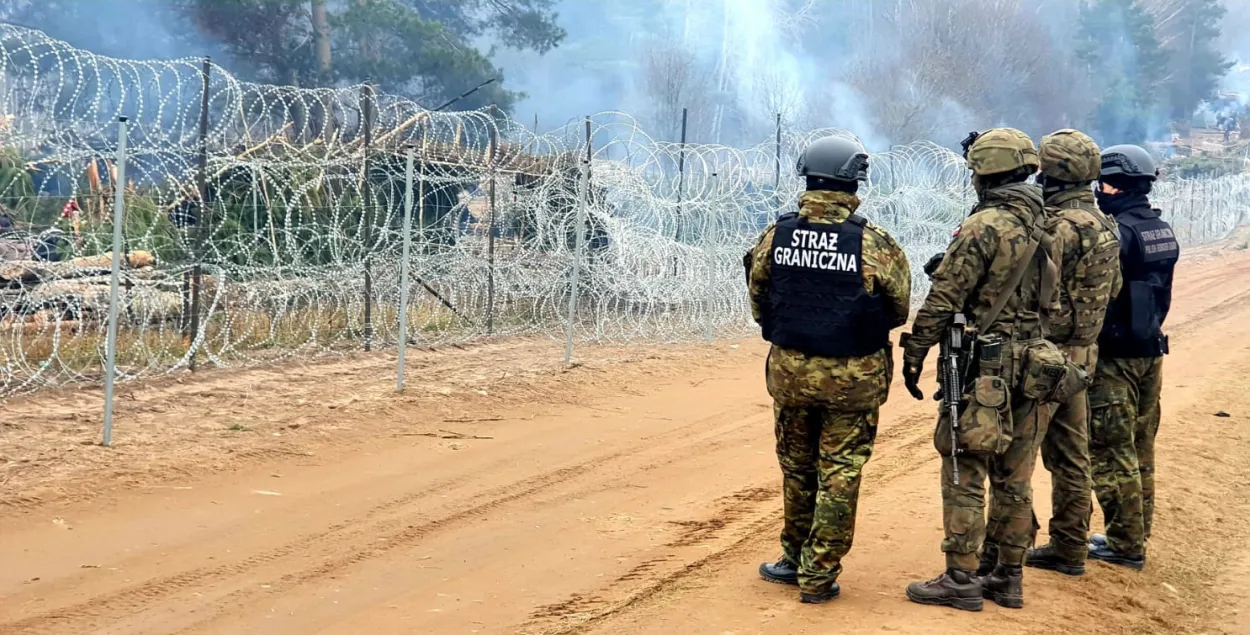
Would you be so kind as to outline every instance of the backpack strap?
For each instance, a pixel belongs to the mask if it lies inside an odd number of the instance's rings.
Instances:
[[[1010,298],[1019,288],[1024,276],[1043,242],[1050,243],[1049,237],[1045,233],[1039,222],[1034,228],[1029,238],[1029,242],[1024,255],[1013,271],[1010,279],[993,302],[990,309],[977,323],[978,332],[984,334],[999,316]],[[1053,267],[1043,267],[1042,284],[1043,297],[1047,298],[1053,293],[1057,276],[1053,274]],[[1051,287],[1047,294],[1047,286]]]

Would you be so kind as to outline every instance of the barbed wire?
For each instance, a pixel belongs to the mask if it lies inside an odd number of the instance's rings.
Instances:
[[[0,24],[0,200],[13,220],[0,239],[0,341],[0,397],[57,385],[99,381],[103,373],[113,194],[119,185],[126,189],[125,248],[118,371],[125,380],[185,370],[194,360],[228,368],[358,350],[362,343],[440,345],[491,336],[556,335],[566,326],[577,232],[585,239],[576,329],[579,340],[674,342],[710,333],[737,337],[751,328],[739,260],[770,220],[795,206],[802,188],[792,169],[799,149],[819,136],[852,134],[844,130],[789,131],[749,149],[654,140],[627,113],[601,113],[590,118],[590,181],[584,200],[588,223],[577,228],[580,177],[587,144],[584,121],[542,135],[496,112],[430,112],[416,103],[369,88],[303,89],[243,82],[204,60],[136,61],[100,57],[24,28]],[[940,146],[920,142],[873,155],[861,213],[893,234],[912,260],[916,301],[928,288],[918,264],[943,248],[975,200],[961,157]],[[1245,221],[1250,205],[1250,177],[1240,176],[1160,182],[1154,198],[1188,244],[1219,240]],[[411,278],[400,280],[408,151],[414,155]],[[129,118],[126,184],[116,184],[118,117]],[[401,286],[410,291],[407,333],[396,332]]]

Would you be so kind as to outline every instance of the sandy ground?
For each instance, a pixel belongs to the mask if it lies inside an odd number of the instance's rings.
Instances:
[[[777,554],[781,483],[773,452],[770,402],[762,382],[764,348],[757,341],[660,348],[582,348],[580,367],[561,369],[559,346],[545,341],[512,341],[413,354],[407,393],[394,391],[393,358],[380,354],[298,366],[236,372],[212,372],[123,387],[113,449],[98,447],[99,390],[66,391],[13,400],[0,409],[0,633],[802,633],[1084,632],[1089,633],[1250,633],[1250,390],[1250,251],[1191,253],[1180,271],[1170,328],[1173,352],[1165,364],[1164,420],[1160,436],[1156,530],[1146,571],[1136,574],[1093,562],[1083,579],[1027,570],[1025,610],[1009,611],[991,605],[978,615],[910,604],[901,593],[907,582],[934,576],[942,566],[938,460],[930,444],[934,404],[909,400],[900,385],[884,410],[875,454],[866,471],[855,547],[847,560],[842,599],[822,606],[799,605],[794,589],[761,582],[754,569]],[[1049,514],[1049,478],[1039,466],[1036,497],[1043,526]]]

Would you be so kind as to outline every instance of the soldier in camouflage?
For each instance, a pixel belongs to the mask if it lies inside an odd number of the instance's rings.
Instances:
[[[1042,185],[1048,214],[1047,229],[1060,254],[1061,281],[1058,310],[1048,314],[1049,339],[1057,344],[1071,360],[1093,378],[1098,354],[1097,341],[1110,299],[1120,293],[1121,281],[1116,221],[1099,210],[1090,184],[1099,177],[1101,151],[1095,142],[1085,134],[1069,128],[1043,138],[1039,149]],[[1052,514],[1049,524],[1050,543],[1029,551],[1025,564],[1074,576],[1084,574],[1091,499],[1091,472],[1089,452],[1089,405],[1087,391],[1080,391],[1066,402],[1055,405],[1041,448],[1042,464],[1052,473]]]
[[[903,376],[912,395],[920,400],[919,377],[928,349],[938,343],[958,312],[966,314],[969,323],[978,323],[978,359],[974,360],[959,416],[958,453],[952,448],[949,416],[942,411],[934,439],[941,455],[946,571],[933,580],[908,585],[907,595],[912,601],[977,611],[988,597],[1004,607],[1023,607],[1022,565],[1033,538],[1031,480],[1038,442],[1044,433],[1046,417],[1039,417],[1039,403],[1021,394],[1024,348],[1042,340],[1041,312],[1054,302],[1053,288],[1045,291],[1047,275],[1055,275],[1048,250],[1041,248],[1045,216],[1041,189],[1027,181],[1040,165],[1032,139],[1018,130],[1002,128],[971,135],[964,146],[979,202],[959,229],[934,273],[930,292],[914,320],[911,334],[903,334]],[[996,565],[986,576],[977,576],[981,543],[998,552]],[[986,524],[986,480],[993,495]],[[994,357],[988,351],[997,347],[1000,353]],[[957,463],[959,479],[953,478]]]
[[[1100,210],[1115,217],[1119,225],[1120,261],[1124,282],[1122,292],[1114,296],[1098,339],[1099,355],[1089,397],[1091,412],[1090,444],[1093,484],[1106,524],[1106,534],[1091,536],[1087,557],[1139,570],[1145,567],[1147,541],[1150,537],[1154,505],[1154,441],[1159,428],[1163,356],[1168,353],[1168,339],[1161,330],[1170,308],[1173,272],[1181,252],[1172,228],[1147,199],[1158,173],[1152,157],[1140,146],[1120,145],[1103,150],[1097,199]]]
[[[763,232],[756,246],[744,257],[752,312],[771,348],[766,365],[767,388],[774,401],[776,448],[783,477],[784,525],[781,535],[782,558],[760,566],[760,576],[772,582],[799,585],[801,602],[820,603],[838,597],[842,558],[851,550],[861,472],[872,453],[880,406],[886,400],[893,369],[889,331],[908,319],[911,277],[903,249],[884,231],[856,214],[858,184],[867,178],[867,154],[857,142],[829,136],[813,143],[798,160],[798,172],[808,183],[796,213],[785,214]]]

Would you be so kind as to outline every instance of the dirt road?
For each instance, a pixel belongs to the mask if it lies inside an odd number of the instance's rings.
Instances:
[[[910,604],[901,593],[907,581],[935,576],[941,566],[937,458],[931,446],[932,402],[912,402],[899,387],[883,413],[875,455],[868,465],[854,550],[846,563],[841,600],[822,606],[799,605],[794,590],[761,582],[754,573],[760,562],[776,557],[780,518],[779,475],[773,454],[770,404],[762,383],[763,347],[753,341],[655,350],[587,349],[582,367],[562,372],[555,347],[545,342],[514,342],[416,354],[410,391],[395,395],[386,357],[360,357],[295,368],[220,373],[125,388],[114,450],[94,446],[98,395],[74,390],[5,404],[0,439],[0,633],[599,633],[1054,632],[1058,628],[1091,633],[1247,633],[1250,622],[1250,383],[1250,252],[1233,251],[1191,256],[1178,277],[1159,451],[1159,504],[1149,567],[1138,575],[1094,563],[1082,579],[1028,570],[1026,609],[972,614]],[[1043,525],[1049,514],[1048,479],[1039,467],[1036,498]]]

